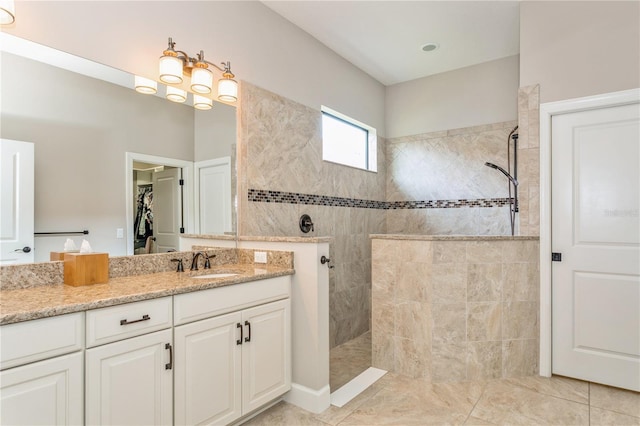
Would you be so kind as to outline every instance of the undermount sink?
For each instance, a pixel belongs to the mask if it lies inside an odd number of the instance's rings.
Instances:
[[[201,279],[222,278],[236,276],[240,274],[234,273],[213,273],[211,274],[210,274],[194,276],[191,278]]]

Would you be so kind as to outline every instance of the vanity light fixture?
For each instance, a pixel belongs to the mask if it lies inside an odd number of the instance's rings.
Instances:
[[[182,84],[185,75],[191,77],[190,88],[193,92],[200,94],[208,94],[212,92],[213,82],[213,74],[209,67],[210,65],[222,72],[222,77],[218,82],[218,99],[227,102],[235,102],[237,98],[238,86],[230,69],[230,62],[222,62],[223,68],[211,62],[205,60],[202,49],[195,57],[191,57],[186,53],[175,49],[175,42],[169,37],[167,49],[163,51],[163,55],[159,60],[159,77],[162,82],[169,84]]]
[[[15,5],[14,0],[0,0],[0,25],[8,25],[12,24],[15,20]]]
[[[171,86],[167,86],[166,91],[166,98],[171,101],[173,102],[180,103],[184,103],[186,100],[187,96],[187,92],[181,89]]]
[[[145,94],[155,94],[157,91],[157,83],[156,81],[139,76],[135,75],[134,82],[135,90],[140,93]]]
[[[209,98],[203,96],[197,95],[194,94],[193,99],[193,104],[194,108],[201,110],[208,110],[212,108],[213,101]]]

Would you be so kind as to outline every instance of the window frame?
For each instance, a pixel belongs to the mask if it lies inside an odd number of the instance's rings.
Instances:
[[[365,167],[356,166],[333,160],[329,160],[325,158],[325,144],[324,133],[322,136],[322,160],[328,162],[365,171],[377,173],[377,133],[376,129],[337,111],[323,105],[321,107],[322,118],[323,122],[325,115],[361,130],[363,130],[366,134],[365,159]]]

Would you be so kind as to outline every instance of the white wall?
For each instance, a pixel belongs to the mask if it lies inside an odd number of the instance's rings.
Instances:
[[[194,154],[194,161],[200,161],[223,157],[235,157],[236,140],[236,108],[222,103],[214,103],[213,110],[207,111],[194,110],[194,135],[195,139]],[[215,113],[211,115],[211,111]]]
[[[385,119],[386,123],[386,137],[391,138],[465,127],[516,120],[517,116],[517,96],[519,84],[519,59],[516,55],[460,69],[386,87]]]
[[[542,1],[527,1],[520,4],[521,17],[520,52],[521,59],[520,86],[540,84],[540,103],[606,93],[640,87],[640,1]]]
[[[16,23],[2,30],[24,38],[131,72],[152,78],[157,78],[158,58],[166,47],[169,35],[177,42],[176,48],[193,55],[203,49],[208,60],[215,62],[230,60],[237,78],[247,81],[315,109],[324,104],[377,128],[380,134],[384,136],[384,86],[337,55],[315,39],[257,1],[92,1],[72,2],[50,1],[23,1],[16,5]]]

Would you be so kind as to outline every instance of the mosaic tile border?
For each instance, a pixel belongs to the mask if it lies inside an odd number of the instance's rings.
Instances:
[[[389,210],[410,209],[466,208],[480,207],[484,208],[509,206],[510,198],[465,199],[449,200],[405,201],[397,201],[389,202],[319,195],[255,189],[248,189],[248,202],[255,202],[314,205],[338,207],[348,207]]]

